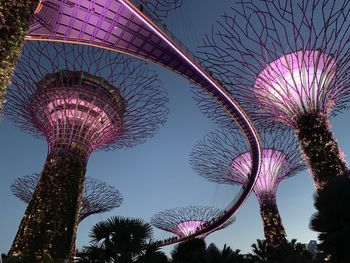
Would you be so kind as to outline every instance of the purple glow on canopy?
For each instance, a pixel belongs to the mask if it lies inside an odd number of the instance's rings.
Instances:
[[[176,234],[181,237],[188,236],[195,233],[195,232],[206,222],[197,220],[193,220],[191,221],[187,221],[179,223],[176,228],[177,228],[177,230]]]
[[[280,112],[279,119],[288,123],[293,123],[296,118],[301,115],[313,111],[327,111],[331,108],[333,103],[331,94],[334,89],[334,78],[336,71],[336,65],[333,58],[319,51],[302,51],[304,50],[285,55],[269,64],[258,76],[254,85],[253,91],[262,104],[266,108],[271,109],[275,112]]]
[[[61,145],[75,145],[85,150],[89,153],[98,146],[106,144],[120,134],[123,129],[123,112],[125,109],[125,103],[117,90],[105,81],[88,73],[78,72],[63,71],[53,74],[49,74],[37,84],[38,88],[31,99],[30,104],[31,113],[37,126],[41,128],[48,140],[50,149]]]
[[[215,222],[207,229],[212,230],[225,222],[242,204],[247,198],[252,189],[253,184],[259,172],[259,166],[261,153],[259,136],[248,116],[227,90],[213,78],[209,72],[177,41],[164,32],[152,21],[147,17],[146,12],[141,12],[137,7],[140,2],[125,0],[113,1],[105,0],[87,1],[79,0],[68,3],[50,0],[46,0],[44,6],[37,15],[35,20],[31,26],[26,40],[60,41],[95,46],[130,54],[162,65],[180,74],[199,85],[214,97],[226,110],[229,114],[241,127],[250,143],[251,151],[254,156],[250,182],[246,186],[240,197],[229,206],[227,216],[222,218],[221,222]]]
[[[288,157],[282,151],[270,149],[263,149],[263,157],[259,176],[253,190],[258,198],[265,194],[275,194],[276,190],[278,186],[281,181],[286,175],[285,167],[288,167]],[[233,160],[231,167],[231,173],[234,172],[234,179],[232,179],[232,175],[230,173],[226,176],[228,180],[233,180],[236,182],[240,181],[240,183],[245,184],[248,180],[251,167],[251,155],[249,151],[240,155]]]
[[[180,238],[187,237],[199,232],[207,226],[212,222],[225,215],[225,211],[215,208],[204,206],[187,206],[189,207],[184,207],[172,209],[168,209],[160,212],[153,216],[150,221],[153,226],[158,228],[175,234]],[[217,228],[212,231],[207,232],[196,236],[200,238],[205,238],[209,234],[213,232],[224,228],[234,222],[235,218],[231,218],[223,224]]]

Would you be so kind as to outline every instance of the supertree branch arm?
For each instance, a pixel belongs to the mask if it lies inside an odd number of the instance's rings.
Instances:
[[[62,260],[69,258],[69,255],[73,255],[72,250],[74,247],[76,232],[76,226],[78,222],[79,215],[85,177],[86,164],[79,159],[76,154],[68,153],[64,154],[60,153],[52,153],[48,156],[43,170],[42,175],[32,199],[27,208],[9,253],[9,258],[13,257],[24,262],[32,262],[36,261],[38,257],[42,259],[46,257]],[[75,213],[68,213],[65,211],[75,211]]]
[[[35,8],[37,5],[38,0],[18,0],[14,1],[1,1],[0,6],[0,37],[1,35],[0,44],[0,111],[2,111],[5,102],[4,97],[6,91],[11,81],[12,75],[18,58],[23,45],[25,35],[29,27],[29,23],[34,15]]]
[[[260,212],[263,223],[264,230],[264,234],[266,241],[269,246],[275,247],[279,246],[285,242],[286,242],[286,233],[284,228],[282,222],[277,206],[276,201],[274,197],[268,197],[270,198],[260,200]]]
[[[327,184],[329,180],[335,176],[344,175],[348,169],[344,159],[343,155],[336,142],[329,127],[329,122],[326,116],[318,114],[311,113],[300,118],[297,123],[296,133],[300,142],[302,151],[304,158],[308,163],[315,181],[315,186],[317,190],[321,189]]]
[[[157,16],[157,18],[159,18],[163,19],[167,17],[169,13],[170,12],[182,6],[183,0],[140,0],[139,2],[135,1],[132,2],[144,4],[149,10],[153,16]]]
[[[85,183],[85,186],[83,200],[80,212],[79,223],[89,216],[95,214],[106,212],[112,210],[112,209],[120,206],[123,200],[123,198],[119,191],[103,182],[99,180],[88,178]]]

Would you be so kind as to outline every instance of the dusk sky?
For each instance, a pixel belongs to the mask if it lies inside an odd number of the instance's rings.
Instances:
[[[238,192],[239,187],[219,185],[209,182],[195,173],[189,165],[189,155],[193,146],[209,132],[218,128],[212,121],[208,119],[197,109],[192,96],[189,82],[181,77],[156,65],[151,65],[157,72],[168,92],[170,113],[168,120],[155,136],[144,143],[133,148],[108,152],[94,152],[88,161],[87,176],[100,179],[115,187],[122,193],[124,200],[122,206],[104,214],[90,216],[81,223],[78,228],[77,247],[80,248],[89,242],[88,233],[94,224],[113,215],[141,218],[148,222],[152,215],[165,209],[193,205],[204,205],[225,208]],[[7,253],[15,236],[18,227],[27,205],[10,193],[10,185],[16,178],[41,171],[47,154],[46,141],[37,139],[15,127],[8,120],[1,120],[0,125],[0,220],[1,224],[0,253]],[[299,242],[307,243],[318,234],[308,229],[309,221],[315,210],[313,206],[313,181],[307,170],[281,182],[277,193],[277,202],[288,239],[297,238]],[[173,12],[167,20],[167,27],[192,51],[201,44],[202,37],[211,30],[211,26],[225,11],[229,12],[229,7],[234,5],[235,1],[221,0],[185,0],[182,8]],[[213,242],[221,249],[225,243],[234,249],[250,252],[250,245],[263,237],[263,229],[256,197],[252,194],[236,214],[236,222],[227,228],[216,232],[206,238],[207,244]],[[350,152],[350,144],[348,140],[347,121],[350,117],[350,112],[344,112],[335,118],[331,119],[334,135],[345,154]],[[162,239],[173,236],[163,231],[155,229],[155,238]],[[173,247],[168,247],[163,250],[168,251]]]

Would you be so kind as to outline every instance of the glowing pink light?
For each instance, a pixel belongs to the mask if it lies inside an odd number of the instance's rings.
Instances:
[[[206,222],[198,220],[194,220],[192,221],[187,221],[179,223],[176,227],[177,229],[176,234],[181,237],[185,237],[193,234],[199,230],[205,223]]]
[[[333,84],[336,70],[336,65],[332,57],[325,54],[318,50],[312,51],[305,50],[285,55],[269,64],[257,77],[253,90],[256,96],[266,108],[272,109],[281,113],[280,119],[287,122],[291,122],[294,118],[311,111],[318,111],[331,106],[333,97],[328,95],[335,88]]]
[[[272,149],[264,149],[260,173],[257,180],[253,190],[257,196],[268,193],[275,193],[277,187],[280,182],[286,174],[284,167],[288,167],[288,160],[286,154],[281,151]],[[240,155],[232,161],[231,168],[232,169],[231,173],[233,172],[240,177],[241,181],[240,183],[246,183],[250,174],[252,161],[250,152],[247,152]],[[228,174],[228,179],[230,179],[232,175]],[[237,179],[234,180],[237,181]]]
[[[188,63],[204,78],[214,87],[216,91],[220,93],[227,101],[229,105],[237,111],[244,121],[248,126],[252,136],[254,137],[254,142],[259,146],[256,148],[257,152],[257,158],[258,164],[262,155],[261,148],[261,144],[260,139],[258,133],[255,129],[254,125],[245,113],[240,107],[232,98],[224,88],[219,85],[214,81],[212,79],[205,71],[190,59],[186,55],[186,54],[177,47],[174,44],[171,40],[150,21],[145,17],[141,15],[136,11],[134,9],[128,0],[117,0],[120,2],[132,13],[145,24],[174,50]],[[241,202],[243,203],[247,199],[251,191],[251,187],[248,193]],[[257,168],[257,174],[259,174],[260,170],[260,165]],[[255,182],[257,179],[256,175]]]
[[[63,71],[52,74],[48,74],[37,84],[39,87],[30,101],[33,120],[37,123],[45,135],[49,144],[49,149],[53,149],[57,147],[73,147],[86,152],[86,157],[90,154],[92,150],[118,137],[123,131],[123,116],[125,109],[125,104],[123,99],[117,90],[113,90],[107,82],[102,83],[100,78],[84,72]]]
[[[55,124],[57,120],[65,120],[70,119],[76,122],[83,122],[89,124],[93,126],[92,128],[104,129],[106,125],[107,126],[111,124],[111,122],[107,114],[102,109],[91,103],[80,99],[58,99],[54,100],[47,104],[47,108],[51,117],[51,119]],[[88,109],[88,111],[84,110],[82,109]]]

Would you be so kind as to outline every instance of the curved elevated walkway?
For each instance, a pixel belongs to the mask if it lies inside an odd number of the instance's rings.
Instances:
[[[94,46],[128,54],[163,66],[182,75],[193,83],[201,87],[222,105],[231,117],[241,128],[250,143],[253,163],[250,180],[227,208],[222,216],[214,219],[207,225],[188,237],[180,239],[172,238],[158,245],[163,246],[212,232],[228,221],[231,216],[238,210],[250,193],[257,177],[260,167],[261,154],[259,137],[251,121],[244,111],[220,83],[213,78],[209,71],[199,64],[186,48],[161,26],[159,22],[155,22],[143,7],[139,5],[137,0],[124,0],[42,0],[36,11],[36,16],[25,39],[28,40],[57,41]]]

